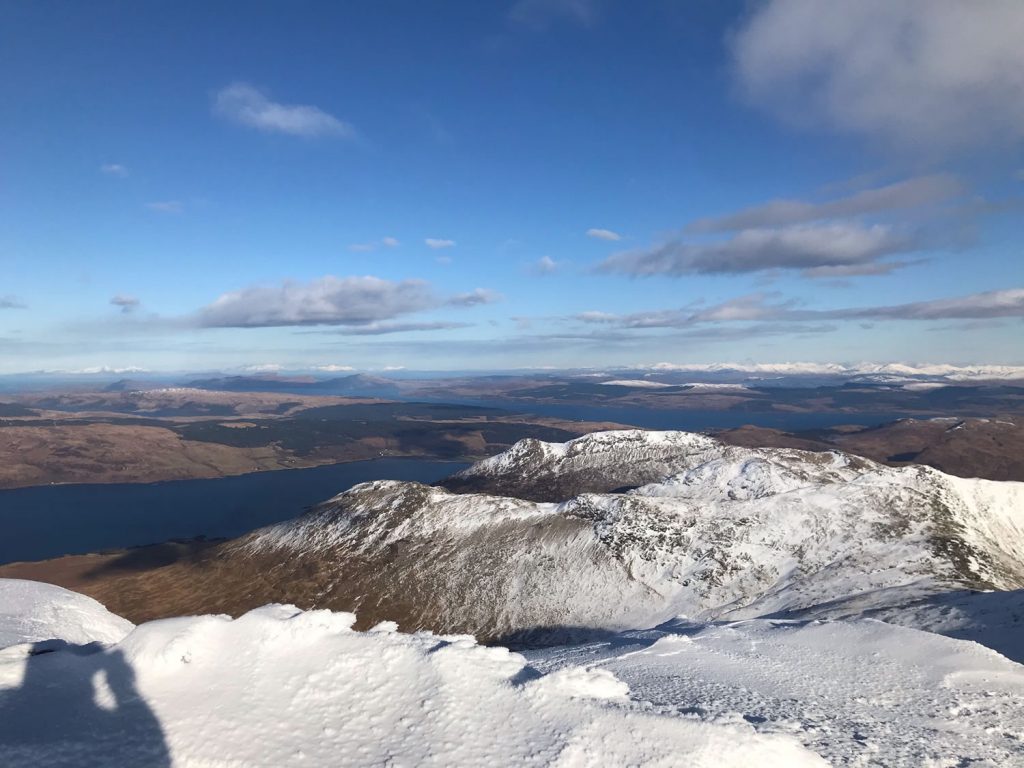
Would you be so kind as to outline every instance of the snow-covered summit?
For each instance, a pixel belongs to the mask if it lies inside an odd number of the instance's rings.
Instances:
[[[303,518],[260,530],[231,545],[229,557],[302,562],[318,573],[320,605],[367,605],[376,618],[397,618],[406,626],[473,632],[490,638],[571,627],[618,629],[652,625],[681,614],[704,619],[754,617],[844,602],[871,593],[874,607],[897,604],[954,589],[1012,589],[1024,587],[1024,484],[955,478],[925,467],[892,468],[843,454],[731,447],[699,434],[625,431],[595,434],[563,444],[523,441],[499,456],[479,463],[455,478],[462,491],[482,486],[487,492],[460,493],[404,482],[368,483],[341,494]],[[559,489],[554,501],[534,501],[550,488]]]

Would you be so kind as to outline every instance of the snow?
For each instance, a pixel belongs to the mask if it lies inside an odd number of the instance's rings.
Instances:
[[[753,364],[748,363],[679,364],[663,362],[639,367],[644,369],[666,372],[730,373],[735,372],[757,374],[832,376],[869,376],[905,378],[936,377],[954,381],[1024,379],[1024,366],[998,365],[981,365],[959,366],[944,364],[860,363],[846,365],[831,363],[790,362]]]
[[[1003,766],[1024,764],[1024,667],[976,644],[864,619],[837,622],[803,622],[759,620],[713,625],[673,622],[655,630],[627,632],[593,644],[528,652],[525,656],[542,674],[593,668],[612,673],[649,712],[717,723],[751,723],[758,733],[792,735],[836,766]]]
[[[577,471],[596,471],[604,479],[625,467],[643,467],[659,480],[618,493],[584,493],[555,504],[481,493],[459,494],[414,483],[383,481],[356,486],[301,518],[257,531],[235,544],[238,556],[315,557],[318,569],[337,562],[339,582],[375,573],[367,599],[377,606],[404,602],[409,590],[417,591],[417,614],[432,628],[514,638],[525,632],[548,641],[575,627],[616,631],[658,624],[681,614],[700,620],[742,619],[816,610],[818,618],[831,616],[824,606],[843,612],[901,605],[956,589],[1016,589],[1024,587],[1024,484],[955,478],[926,467],[891,468],[844,454],[726,446],[710,438],[685,433],[621,431],[592,434],[560,445],[525,440],[504,453],[475,465],[460,476],[528,478],[542,485]],[[363,563],[358,573],[345,570],[349,562]]]
[[[86,644],[91,642],[112,643],[119,641],[132,630],[133,624],[110,612],[94,599],[53,585],[17,579],[0,579],[0,649],[21,644],[52,640],[60,640],[75,644]]]
[[[271,605],[232,620],[219,616],[188,617],[144,623],[119,643],[90,653],[72,648],[30,657],[0,658],[0,734],[5,768],[36,766],[419,766],[676,766],[820,766],[826,764],[790,735],[761,733],[746,722],[704,722],[696,718],[646,711],[611,671],[580,666],[543,675],[528,667],[524,658],[505,649],[481,647],[468,637],[397,633],[387,626],[366,632],[352,631],[354,615]]]
[[[601,382],[602,385],[609,386],[614,386],[638,388],[664,388],[674,386],[672,385],[654,381],[639,379],[619,379]]]

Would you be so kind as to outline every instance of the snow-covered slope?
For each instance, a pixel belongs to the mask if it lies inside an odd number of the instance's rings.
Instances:
[[[677,715],[685,714],[710,722],[751,723],[759,733],[790,734],[837,766],[931,766],[1024,766],[1024,667],[976,644],[864,619],[829,622],[748,621],[718,625],[691,625],[678,621],[650,631],[624,633],[584,646],[533,651],[525,654],[532,665],[545,675],[582,668],[607,670],[629,686],[631,698],[647,703],[647,712]]]
[[[324,611],[306,612],[280,605],[261,608],[235,620],[213,615],[144,623],[117,645],[90,653],[67,649],[35,656],[0,656],[0,751],[5,768],[48,766],[239,766],[335,768],[339,766],[627,766],[761,766],[783,768],[826,765],[789,734],[761,734],[745,722],[720,723],[650,712],[630,699],[628,687],[605,670],[576,666],[542,676],[527,667],[524,658],[501,648],[481,648],[471,638],[397,634],[390,625],[368,632],[353,632],[354,615]]]
[[[116,766],[210,767],[467,766],[495,765],[583,767],[658,766],[801,768],[805,766],[1007,766],[1024,764],[1024,668],[979,645],[866,619],[827,622],[756,620],[717,624],[668,623],[656,629],[607,635],[599,642],[520,653],[479,645],[470,637],[397,633],[392,623],[354,632],[354,615],[271,604],[233,620],[223,616],[197,616],[144,623],[113,646],[64,647],[33,656],[24,645],[0,652],[0,757],[5,768]]]
[[[35,643],[48,640],[61,640],[75,644],[86,644],[92,642],[111,643],[119,641],[132,630],[133,624],[110,612],[94,599],[53,585],[30,581],[11,579],[0,579],[0,649],[24,643]]]
[[[515,486],[536,497],[544,487],[647,483],[622,493],[585,493],[557,503],[483,494],[458,494],[405,481],[366,483],[340,495],[303,518],[260,530],[229,546],[230,556],[307,565],[321,574],[314,604],[354,606],[379,618],[398,618],[404,626],[473,632],[488,638],[528,637],[580,628],[620,629],[651,626],[678,615],[701,619],[756,617],[857,600],[872,608],[897,605],[954,589],[1015,589],[1024,587],[1024,484],[960,479],[923,467],[893,469],[841,454],[729,447],[697,434],[628,431],[594,434],[562,445],[527,441],[460,474],[460,481],[502,489]]]

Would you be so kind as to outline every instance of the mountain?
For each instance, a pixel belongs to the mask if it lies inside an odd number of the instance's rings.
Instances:
[[[409,482],[381,481],[362,484],[322,504],[304,516],[204,550],[195,560],[96,581],[88,591],[133,621],[197,611],[237,614],[271,601],[359,612],[361,626],[394,619],[405,629],[472,633],[483,639],[531,644],[657,624],[682,614],[698,620],[732,620],[819,610],[817,615],[898,607],[952,591],[1024,589],[1024,484],[955,478],[923,466],[891,468],[845,454],[731,447],[703,435],[626,431],[596,433],[562,444],[528,440],[451,478],[447,483],[461,492]]]
[[[598,766],[1024,765],[1024,485],[953,477],[924,466],[890,467],[841,453],[730,446],[704,435],[627,430],[592,434],[563,444],[527,440],[446,480],[447,488],[395,481],[368,482],[330,499],[303,516],[126,576],[123,563],[93,559],[91,594],[140,625],[126,623],[90,599],[40,585],[0,581],[0,733],[6,765],[196,764],[307,765],[516,765]],[[521,649],[481,646],[467,632]]]
[[[1024,421],[1019,417],[1000,418],[942,418],[920,419],[905,418],[871,427],[846,427],[795,432],[748,426],[716,433],[718,439],[731,444],[752,447],[790,447],[811,450],[839,450],[894,465],[924,464],[953,475],[999,480],[1024,480]]]

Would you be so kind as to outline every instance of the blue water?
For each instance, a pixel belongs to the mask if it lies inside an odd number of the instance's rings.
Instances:
[[[432,483],[468,465],[463,463],[410,459],[381,459],[305,469],[272,471],[210,480],[188,480],[141,484],[85,484],[44,486],[0,491],[0,563],[21,560],[36,560],[67,554],[77,554],[198,536],[233,537],[261,526],[298,516],[311,506],[362,482],[380,479],[411,480]]]

